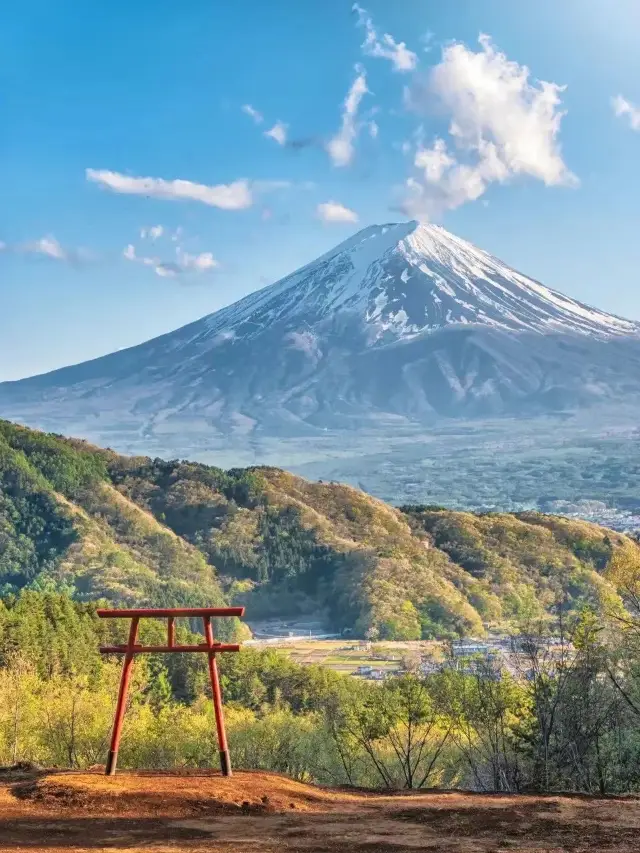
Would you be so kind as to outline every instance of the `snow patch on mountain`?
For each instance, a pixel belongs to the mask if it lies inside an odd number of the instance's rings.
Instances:
[[[314,329],[346,311],[372,327],[367,337],[369,347],[387,344],[390,336],[401,340],[451,324],[478,324],[512,331],[563,332],[603,337],[639,334],[639,324],[594,309],[520,274],[498,259],[436,225],[411,222],[368,227],[289,276],[202,320],[197,337],[219,341],[219,334],[233,332],[236,339],[250,340],[275,324],[284,323],[290,331]]]

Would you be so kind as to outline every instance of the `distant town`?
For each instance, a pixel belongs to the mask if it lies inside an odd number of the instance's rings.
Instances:
[[[321,621],[286,621],[274,619],[251,625],[254,636],[243,644],[252,647],[272,647],[302,664],[323,666],[370,681],[383,681],[389,677],[415,672],[426,675],[448,670],[500,680],[505,672],[514,677],[526,678],[530,675],[531,657],[535,652],[531,639],[523,636],[493,635],[483,638],[468,638],[450,641],[421,640],[411,641],[387,641],[353,640],[335,633],[327,633]],[[549,660],[571,647],[559,637],[548,637],[534,642]]]

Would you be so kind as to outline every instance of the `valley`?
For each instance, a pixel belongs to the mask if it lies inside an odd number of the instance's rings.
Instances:
[[[617,407],[614,411],[604,408],[570,416],[451,423],[434,427],[428,432],[416,431],[412,437],[396,436],[392,445],[365,435],[358,441],[342,440],[339,451],[308,449],[309,457],[295,462],[291,469],[305,477],[343,480],[393,504],[418,503],[439,505],[454,509],[505,511],[537,510],[576,517],[621,530],[640,529],[640,447],[636,407]],[[305,452],[301,442],[290,451],[294,457]],[[276,447],[266,453],[267,460],[278,453]]]
[[[267,648],[276,650],[280,654],[285,655],[296,664],[320,666],[343,674],[375,679],[382,674],[398,674],[403,666],[403,660],[420,661],[422,655],[441,650],[438,644],[427,641],[398,641],[375,645],[345,642],[344,638],[339,640],[292,639],[275,642],[264,643],[253,641],[245,641],[247,647],[262,649]]]

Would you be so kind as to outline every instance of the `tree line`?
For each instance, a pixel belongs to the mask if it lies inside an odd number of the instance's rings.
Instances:
[[[518,643],[506,668],[484,659],[462,669],[440,668],[426,675],[408,660],[406,673],[375,684],[315,666],[301,667],[277,651],[242,650],[239,654],[221,656],[220,664],[230,745],[235,766],[278,771],[306,781],[384,788],[457,787],[486,791],[581,791],[600,794],[640,791],[640,566],[620,560],[614,568],[626,607],[583,608],[578,615],[566,609],[560,596],[553,623],[533,621],[520,627]],[[120,661],[100,657],[99,644],[122,641],[125,625],[97,619],[94,605],[79,603],[60,592],[29,590],[3,599],[0,610],[0,765],[29,760],[45,766],[84,768],[103,762],[107,749],[120,669]],[[216,766],[217,746],[204,655],[174,655],[137,658],[121,749],[120,766],[154,768]],[[160,642],[164,625],[145,619],[142,628],[144,642]],[[193,625],[183,624],[177,634],[182,643],[194,639]]]

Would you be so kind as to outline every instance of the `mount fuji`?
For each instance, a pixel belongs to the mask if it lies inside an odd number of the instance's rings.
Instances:
[[[546,287],[440,227],[412,222],[368,227],[284,279],[191,324],[129,349],[28,379],[0,384],[0,416],[46,429],[83,435],[126,451],[148,451],[151,446],[184,455],[223,437],[234,442],[319,434],[325,431],[392,430],[411,424],[430,425],[452,418],[477,418],[564,413],[599,404],[640,400],[640,324],[601,312]]]

